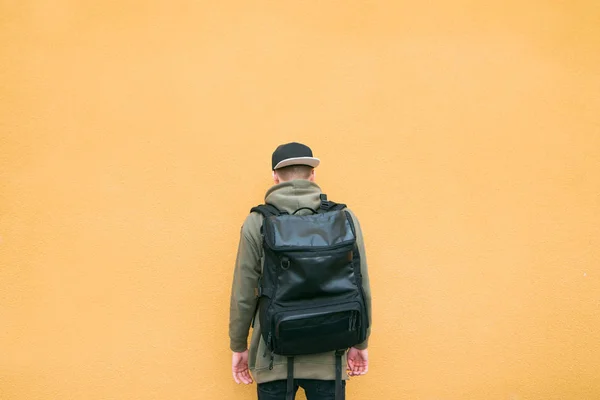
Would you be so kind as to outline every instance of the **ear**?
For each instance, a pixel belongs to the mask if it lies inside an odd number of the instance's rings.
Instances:
[[[312,182],[314,182],[316,177],[316,174],[315,169],[312,169],[308,180]]]
[[[273,171],[272,172],[273,180],[275,184],[279,184],[280,183],[280,179],[275,170]]]

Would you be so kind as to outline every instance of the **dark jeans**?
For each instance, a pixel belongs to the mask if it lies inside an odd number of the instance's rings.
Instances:
[[[327,381],[323,380],[303,379],[294,379],[294,393],[296,393],[299,387],[303,388],[306,394],[307,400],[335,400],[335,381],[331,380]],[[258,396],[258,400],[286,400],[287,380],[277,380],[257,385]],[[343,392],[345,392],[345,386],[346,382],[342,381]]]

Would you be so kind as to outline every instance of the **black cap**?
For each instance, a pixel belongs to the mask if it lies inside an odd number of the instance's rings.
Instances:
[[[312,151],[309,147],[303,144],[295,142],[279,145],[272,155],[272,168],[273,170],[293,165],[305,165],[313,167],[313,168],[318,166],[320,162],[319,158],[314,158]]]

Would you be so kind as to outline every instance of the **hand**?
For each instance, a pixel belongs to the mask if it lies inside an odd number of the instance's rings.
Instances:
[[[253,381],[251,376],[249,372],[248,363],[248,349],[243,352],[233,352],[232,361],[232,370],[233,378],[237,384],[242,383],[247,384],[251,384]]]
[[[365,375],[368,371],[368,349],[360,350],[353,347],[348,350],[347,357],[348,373],[350,376],[354,376]]]

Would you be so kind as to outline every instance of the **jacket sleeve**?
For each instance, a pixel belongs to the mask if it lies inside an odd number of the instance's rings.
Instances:
[[[231,292],[229,329],[230,345],[231,350],[235,352],[242,352],[246,350],[250,325],[256,309],[257,300],[255,293],[261,273],[260,220],[258,215],[250,214],[242,226],[234,272]]]
[[[372,322],[371,292],[366,254],[364,241],[361,228],[357,218],[352,212],[348,210],[352,216],[356,231],[357,237],[357,244],[359,251],[361,262],[361,269],[363,289],[369,322],[369,326],[367,330],[367,339],[363,342],[353,347],[362,350],[368,348],[368,342],[371,330]]]

